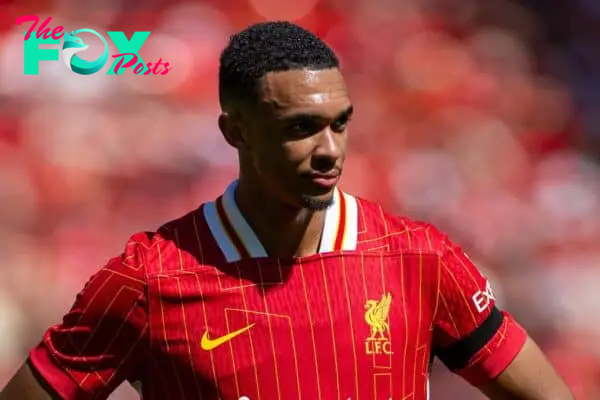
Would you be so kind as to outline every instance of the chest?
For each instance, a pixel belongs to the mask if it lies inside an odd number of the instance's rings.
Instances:
[[[417,257],[354,256],[321,258],[298,264],[275,262],[253,262],[233,264],[222,268],[203,268],[173,276],[156,276],[151,281],[149,290],[152,339],[159,359],[175,359],[180,372],[219,392],[225,398],[254,397],[271,393],[274,398],[346,398],[378,392],[380,396],[407,393],[423,387],[428,368],[431,323],[435,300],[429,272]]]

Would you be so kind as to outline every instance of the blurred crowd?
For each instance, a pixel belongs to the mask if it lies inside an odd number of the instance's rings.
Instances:
[[[252,23],[267,19],[292,19],[319,34],[339,53],[357,111],[350,127],[350,152],[343,178],[343,189],[384,204],[388,210],[433,223],[448,232],[492,279],[498,300],[528,328],[581,399],[600,399],[600,166],[600,3],[594,0],[296,0],[289,2],[277,0],[121,0],[77,2],[73,0],[3,0],[0,4],[0,302],[0,388],[7,381],[49,324],[57,323],[91,273],[112,256],[120,253],[130,233],[153,229],[219,194],[237,173],[236,154],[223,140],[216,123],[218,57],[230,34]],[[15,18],[29,14],[53,18],[49,26],[63,25],[70,31],[88,27],[97,31],[152,31],[140,53],[145,62],[168,61],[173,68],[166,76],[104,75],[111,64],[95,75],[83,76],[70,72],[62,62],[41,62],[39,75],[23,74],[23,27],[14,26]],[[432,399],[480,399],[471,388],[436,365],[432,374]],[[91,40],[85,58],[94,59],[102,50]],[[113,399],[135,399],[125,387]]]

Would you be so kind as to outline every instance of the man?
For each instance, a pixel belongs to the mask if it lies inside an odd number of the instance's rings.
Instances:
[[[463,252],[432,226],[389,215],[377,205],[344,193],[337,186],[346,153],[347,129],[353,108],[334,52],[312,34],[291,23],[275,22],[254,25],[234,36],[220,58],[220,128],[227,142],[239,151],[240,176],[221,197],[153,232],[133,235],[121,256],[114,258],[89,281],[60,325],[51,327],[0,396],[2,400],[46,399],[57,395],[67,399],[105,399],[124,379],[132,383],[148,399],[427,399],[430,359],[436,355],[450,368],[493,399],[565,400],[573,397],[533,341],[508,313],[497,310],[488,280],[480,274]]]

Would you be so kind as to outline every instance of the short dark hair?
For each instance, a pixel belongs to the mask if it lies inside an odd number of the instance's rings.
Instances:
[[[275,21],[255,24],[233,35],[220,57],[219,78],[219,98],[221,106],[224,110],[239,101],[253,101],[257,93],[257,84],[267,73],[299,69],[307,69],[320,70],[334,68],[339,68],[339,61],[333,50],[314,34],[295,24],[283,21]]]

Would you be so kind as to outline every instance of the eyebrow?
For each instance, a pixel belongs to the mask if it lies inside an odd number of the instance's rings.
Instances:
[[[281,119],[285,121],[296,120],[327,120],[323,116],[319,114],[303,113],[299,113],[295,114],[287,115]],[[343,111],[338,114],[333,120],[337,120],[341,118],[348,117],[352,115],[354,111],[354,107],[351,105]]]

